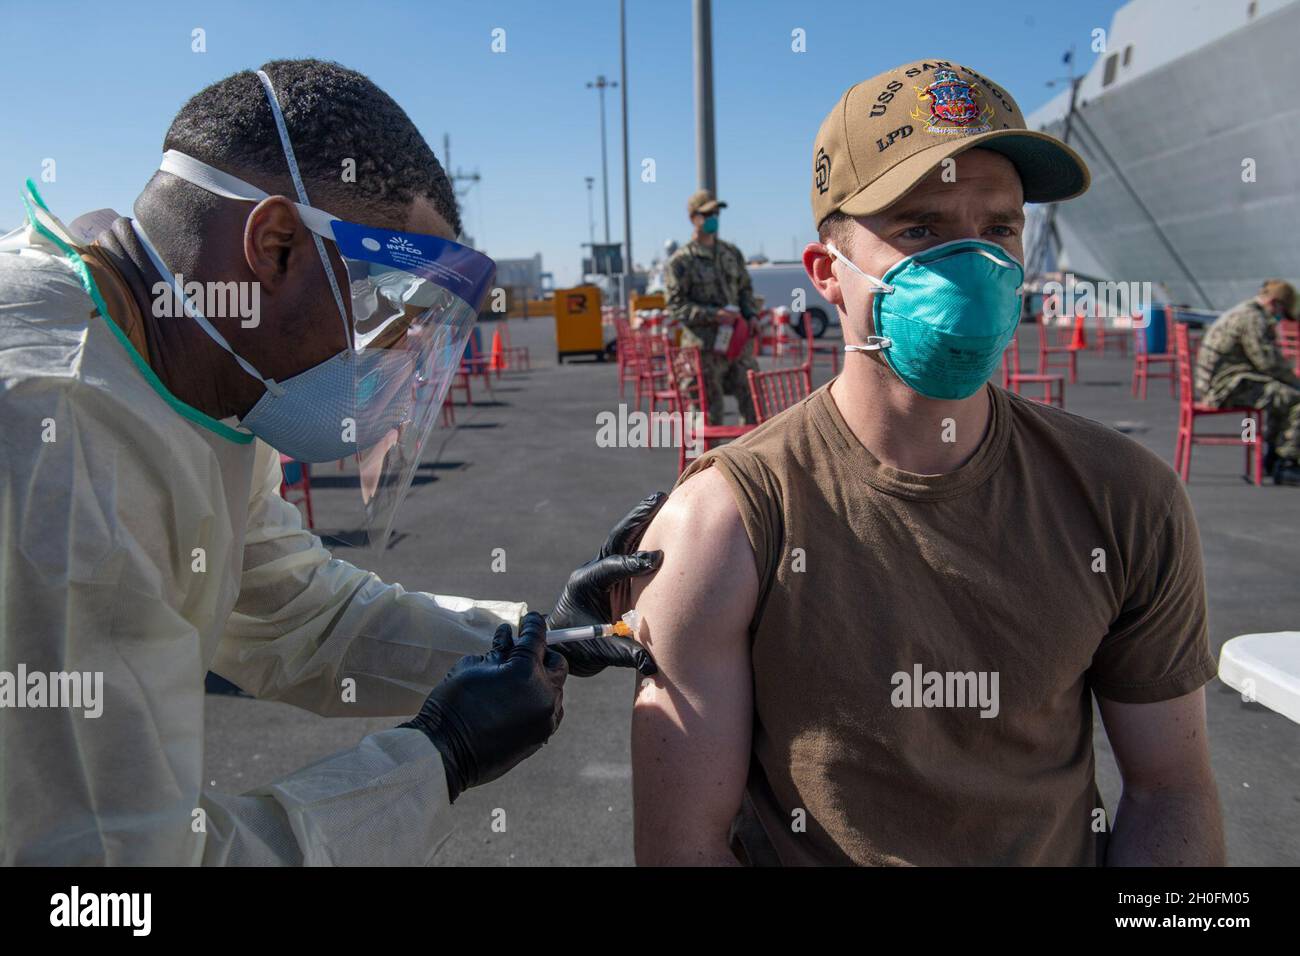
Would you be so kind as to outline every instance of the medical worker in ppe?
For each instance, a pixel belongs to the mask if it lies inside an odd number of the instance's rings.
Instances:
[[[548,621],[517,603],[472,600],[404,590],[329,554],[280,495],[280,452],[306,462],[353,458],[359,478],[358,526],[373,545],[385,542],[494,271],[490,259],[453,241],[461,226],[445,172],[405,113],[366,77],[330,63],[297,59],[238,73],[200,92],[180,111],[167,134],[163,164],[137,199],[133,218],[95,214],[64,226],[28,181],[25,224],[0,239],[0,864],[425,863],[451,828],[449,807],[463,789],[493,780],[539,748],[559,725],[565,674],[591,675],[609,664],[654,672],[650,656],[632,640],[588,641],[547,650],[545,628],[609,620],[608,587],[657,566],[661,554],[630,551],[663,498],[651,495],[617,526],[596,560],[574,572]],[[256,791],[235,797],[203,789],[204,676],[209,668],[260,698],[285,701],[324,715],[407,717],[405,723]],[[102,680],[95,707],[65,705]]]

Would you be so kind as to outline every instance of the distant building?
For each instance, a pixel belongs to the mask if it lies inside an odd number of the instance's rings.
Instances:
[[[539,253],[530,258],[504,259],[496,259],[496,285],[529,299],[541,299],[544,293],[551,291],[550,273],[543,272],[542,257]]]

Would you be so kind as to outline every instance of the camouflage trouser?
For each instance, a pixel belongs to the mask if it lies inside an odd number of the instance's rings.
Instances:
[[[745,354],[733,361],[728,361],[725,356],[712,349],[716,329],[708,330],[702,336],[692,329],[683,328],[680,344],[682,348],[699,348],[708,411],[707,424],[722,425],[724,408],[724,395],[734,396],[738,402],[741,422],[747,424],[756,422],[747,375],[748,370],[760,370],[756,360],[751,354]],[[693,367],[683,365],[679,371],[679,380],[684,391],[695,387]],[[752,352],[752,345],[747,344],[746,353]]]
[[[1218,406],[1244,406],[1265,410],[1265,438],[1279,457],[1300,461],[1300,390],[1282,382],[1274,381],[1263,382],[1247,381],[1234,388]]]

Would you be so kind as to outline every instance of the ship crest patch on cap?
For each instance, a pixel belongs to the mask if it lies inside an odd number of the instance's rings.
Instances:
[[[983,102],[983,92],[950,70],[939,69],[934,72],[934,79],[927,87],[916,87],[918,101],[929,101],[928,112],[921,106],[916,106],[911,115],[913,119],[925,123],[926,132],[945,134],[974,134],[990,131],[994,108],[991,103]]]

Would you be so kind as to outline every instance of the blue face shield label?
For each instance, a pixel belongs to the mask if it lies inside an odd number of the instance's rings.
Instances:
[[[487,256],[464,245],[427,234],[416,234],[365,226],[342,220],[334,220],[332,226],[339,253],[346,258],[360,260],[409,273],[446,289],[466,303],[476,313],[480,309],[495,278],[495,263]]]

